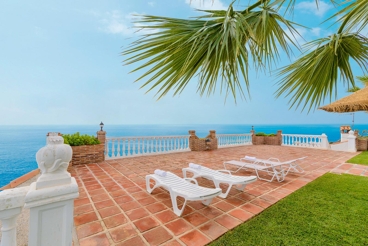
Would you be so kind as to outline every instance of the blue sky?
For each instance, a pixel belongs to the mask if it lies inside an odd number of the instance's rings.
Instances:
[[[274,94],[277,88],[274,74],[257,74],[251,70],[249,76],[251,81],[250,90],[251,99],[238,101],[236,105],[230,97],[225,103],[224,95],[216,94],[209,97],[200,97],[196,92],[196,79],[192,82],[180,96],[173,97],[169,94],[158,102],[153,92],[146,94],[144,89],[139,89],[141,82],[134,83],[140,72],[129,74],[135,66],[123,66],[124,58],[119,53],[141,34],[133,27],[132,20],[134,14],[145,14],[184,18],[192,17],[200,14],[194,8],[213,9],[225,9],[231,1],[225,0],[191,0],[185,0],[87,1],[51,1],[41,0],[36,2],[14,0],[0,2],[0,77],[1,81],[0,100],[0,125],[55,124],[99,124],[100,120],[107,124],[204,124],[208,123],[227,124],[306,124],[333,123],[350,124],[352,118],[350,114],[341,114],[329,113],[319,110],[309,113],[296,109],[289,109],[288,100],[283,98],[275,99]],[[309,40],[324,36],[333,32],[320,23],[334,11],[331,3],[321,1],[319,11],[315,7],[314,0],[309,1],[298,1],[293,19],[312,29],[299,29],[305,40]],[[364,124],[368,119],[368,114],[360,112],[355,115],[355,123]],[[247,0],[235,2],[235,9],[244,9]],[[347,95],[346,88],[340,85],[338,98]],[[286,65],[289,61],[283,57],[279,65]],[[355,68],[357,75],[361,75],[359,69]],[[298,40],[303,43],[303,39]]]

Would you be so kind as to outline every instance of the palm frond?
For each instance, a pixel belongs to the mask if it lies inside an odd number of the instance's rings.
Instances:
[[[336,87],[339,75],[343,82],[355,87],[354,78],[349,60],[354,60],[362,69],[367,72],[368,46],[367,38],[359,34],[346,34],[342,33],[338,35],[333,35],[329,38],[323,38],[306,44],[306,48],[315,49],[306,54],[288,66],[281,69],[279,73],[281,79],[278,83],[280,86],[276,93],[276,97],[283,95],[290,98],[291,107],[296,107],[303,106],[303,111],[309,104],[309,111],[314,108],[320,105],[326,97],[332,98],[334,94],[336,98]]]
[[[175,95],[181,92],[194,76],[198,76],[198,91],[201,95],[215,93],[217,80],[221,80],[220,86],[221,92],[232,95],[236,101],[237,91],[245,98],[243,87],[248,91],[249,86],[248,71],[251,58],[256,68],[262,68],[269,65],[278,58],[279,46],[289,55],[291,51],[288,41],[292,43],[292,38],[288,36],[282,26],[286,26],[293,35],[297,35],[297,30],[293,27],[294,23],[288,21],[266,6],[258,11],[251,11],[245,14],[234,10],[231,4],[227,11],[204,11],[208,14],[189,20],[145,15],[137,22],[141,24],[140,28],[156,29],[157,31],[145,35],[131,44],[121,55],[129,56],[124,60],[125,64],[140,64],[132,72],[144,69],[148,69],[137,80],[147,79],[141,87],[149,86],[148,92],[156,88],[158,99],[165,95],[172,90]]]
[[[352,31],[356,32],[360,32],[364,29],[363,28],[367,26],[368,22],[368,0],[359,0],[355,1],[347,1],[343,3],[345,3],[349,2],[348,5],[329,18],[329,19],[338,17],[338,21],[342,23],[340,27],[339,32],[352,32]]]

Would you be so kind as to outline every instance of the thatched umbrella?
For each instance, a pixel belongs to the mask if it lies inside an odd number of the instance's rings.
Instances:
[[[345,113],[346,112],[367,111],[368,111],[368,86],[366,86],[366,87],[357,91],[350,95],[340,99],[330,104],[318,108],[329,112]]]

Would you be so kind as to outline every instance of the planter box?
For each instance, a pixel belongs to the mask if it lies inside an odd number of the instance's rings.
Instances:
[[[75,146],[71,146],[73,151],[72,160],[69,165],[80,165],[85,164],[96,163],[104,161],[104,144],[98,144],[96,145],[91,145]]]
[[[265,136],[259,136],[253,135],[252,138],[252,144],[255,145],[264,145],[265,143]]]
[[[269,137],[265,137],[265,144],[268,145],[281,145],[281,139],[277,136],[267,136]]]
[[[281,138],[278,136],[257,136],[253,135],[252,138],[252,144],[255,145],[281,145]]]
[[[364,151],[368,150],[368,139],[361,139],[357,138],[356,141],[356,145],[357,151]]]

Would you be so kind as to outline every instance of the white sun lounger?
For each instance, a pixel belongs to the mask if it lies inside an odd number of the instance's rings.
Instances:
[[[224,169],[228,170],[227,166],[228,164],[237,166],[238,168],[235,173],[241,169],[254,169],[259,179],[264,180],[272,182],[275,177],[279,183],[284,181],[285,177],[290,171],[299,173],[303,173],[305,171],[296,163],[299,161],[307,157],[303,157],[283,162],[280,162],[278,158],[261,159],[254,157],[245,156],[245,157],[240,159],[240,161],[233,160],[224,162]],[[259,176],[260,171],[266,172],[267,174],[271,175],[271,179],[266,179]]]
[[[182,168],[184,178],[188,177],[187,176],[187,172],[191,172],[194,176],[191,178],[203,177],[212,180],[214,183],[216,188],[220,188],[220,184],[223,183],[229,184],[226,192],[222,192],[219,196],[222,198],[226,198],[228,195],[233,184],[239,190],[243,191],[246,185],[253,182],[257,180],[257,176],[239,176],[231,175],[231,172],[227,170],[215,170],[193,163],[189,163],[189,168]]]
[[[169,191],[173,207],[174,213],[180,217],[183,212],[185,207],[188,200],[191,201],[201,201],[205,205],[209,205],[212,201],[213,198],[220,195],[222,191],[220,188],[209,188],[198,186],[197,180],[191,178],[187,178],[183,179],[176,175],[170,172],[166,172],[161,170],[155,170],[154,174],[146,175],[146,188],[149,193],[152,193],[153,190],[159,187],[161,187]],[[177,201],[178,196],[183,198],[185,200],[181,209],[178,208]],[[151,180],[155,181],[155,184],[151,189],[150,182]],[[192,180],[194,184],[190,182]]]

